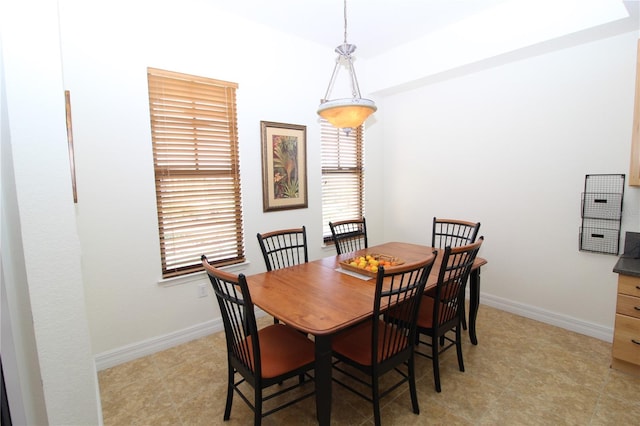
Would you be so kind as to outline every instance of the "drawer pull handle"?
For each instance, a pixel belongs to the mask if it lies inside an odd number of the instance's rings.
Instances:
[[[638,311],[640,311],[640,306],[635,306],[634,309]]]
[[[639,341],[635,339],[631,339],[632,343],[639,345],[640,345],[640,341]]]
[[[637,284],[636,289],[640,290],[640,285],[638,285]]]

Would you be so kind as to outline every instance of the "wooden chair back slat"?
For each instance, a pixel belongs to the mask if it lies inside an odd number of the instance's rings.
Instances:
[[[335,222],[330,222],[329,226],[332,233],[332,237],[336,248],[337,254],[342,254],[368,248],[368,241],[365,217],[359,219],[347,220]]]

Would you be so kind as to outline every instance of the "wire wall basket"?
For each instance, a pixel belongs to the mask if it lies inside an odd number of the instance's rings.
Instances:
[[[585,184],[581,199],[581,210],[582,226],[580,227],[579,250],[593,252],[618,255],[619,251],[625,176],[624,174],[590,174],[585,176]]]

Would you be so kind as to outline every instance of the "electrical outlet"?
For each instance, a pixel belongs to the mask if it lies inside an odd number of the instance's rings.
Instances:
[[[199,284],[198,289],[198,298],[207,297],[207,289],[206,284]]]

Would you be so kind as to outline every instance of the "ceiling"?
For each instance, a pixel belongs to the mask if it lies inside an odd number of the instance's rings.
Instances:
[[[495,26],[505,28],[523,21],[523,13],[530,17],[530,22],[541,29],[562,23],[571,29],[571,21],[590,15],[594,27],[609,21],[610,13],[626,8],[631,16],[626,20],[627,30],[640,29],[640,19],[638,15],[640,0],[347,0],[347,42],[357,45],[356,57],[368,58],[378,55],[403,44],[456,24],[465,26],[472,20],[487,22],[485,31]],[[214,2],[216,6],[255,22],[273,27],[327,47],[332,50],[344,42],[344,0],[207,0]]]
[[[357,46],[356,56],[369,57],[377,55],[397,46],[447,26],[496,6],[510,0],[347,0],[347,41]],[[222,8],[256,22],[275,27],[300,37],[326,46],[332,49],[344,42],[344,0],[213,0]]]
[[[640,0],[347,0],[347,42],[356,45],[355,60],[364,59],[371,69],[381,70],[367,82],[369,93],[381,93],[432,78],[436,79],[506,61],[511,61],[593,41],[632,31],[640,31]],[[221,9],[262,25],[266,25],[325,47],[328,53],[344,42],[344,0],[203,0]],[[395,68],[393,73],[384,72],[400,61],[404,66]],[[252,37],[249,23],[245,37]]]

